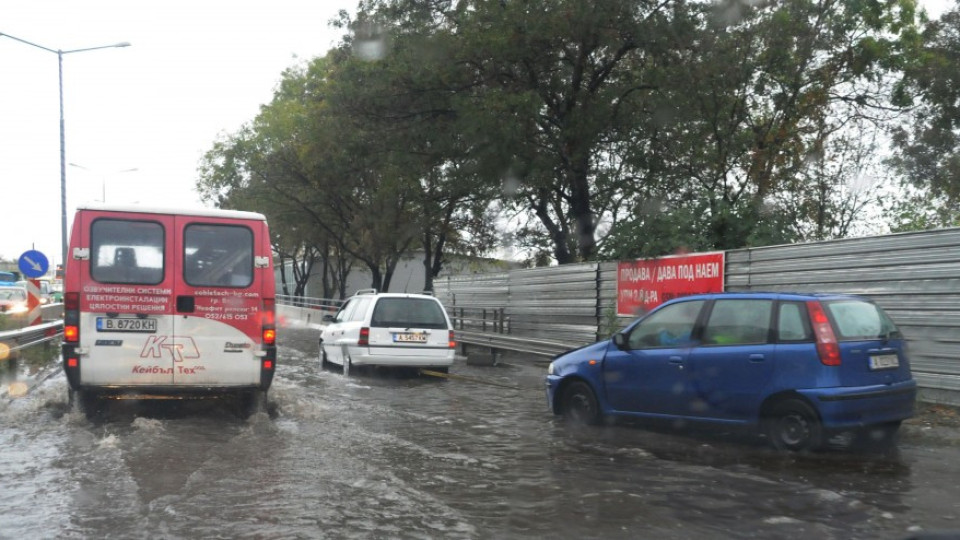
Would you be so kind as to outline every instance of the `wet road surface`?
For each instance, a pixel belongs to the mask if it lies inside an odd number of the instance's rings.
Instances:
[[[898,448],[884,453],[832,451],[802,456],[781,456],[749,438],[724,434],[680,434],[631,426],[574,429],[558,421],[544,409],[543,366],[521,361],[495,367],[454,365],[452,380],[373,373],[348,378],[318,367],[315,330],[287,328],[281,335],[280,360],[267,411],[243,420],[229,401],[117,403],[92,420],[66,407],[66,381],[53,361],[8,366],[0,399],[0,538],[763,538],[906,538],[916,533],[960,528],[960,443],[954,433],[905,426]]]

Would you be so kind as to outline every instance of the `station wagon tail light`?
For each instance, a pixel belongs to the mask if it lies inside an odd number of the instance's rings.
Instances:
[[[271,298],[263,299],[263,308],[261,312],[262,341],[264,345],[274,345],[276,340],[275,313],[275,300]]]
[[[448,347],[452,349],[456,348],[455,333],[452,329],[449,332]]]
[[[811,323],[813,327],[817,350],[822,364],[829,366],[839,366],[841,363],[841,357],[838,343],[830,322],[820,302],[818,301],[808,301],[807,306]]]
[[[370,330],[368,327],[362,327],[359,332],[359,337],[357,345],[360,346],[369,346],[369,342]]]

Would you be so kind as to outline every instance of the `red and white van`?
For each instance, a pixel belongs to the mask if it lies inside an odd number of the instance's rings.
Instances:
[[[168,210],[135,206],[89,205],[78,208],[74,219],[65,270],[63,360],[72,400],[86,407],[93,398],[109,394],[116,397],[146,398],[232,392],[253,405],[261,402],[272,381],[276,364],[275,287],[269,232],[265,217],[259,213],[221,210]]]

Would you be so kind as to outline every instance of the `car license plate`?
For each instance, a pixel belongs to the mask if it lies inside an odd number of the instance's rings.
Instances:
[[[109,318],[97,317],[97,330],[104,332],[137,332],[154,333],[157,329],[157,319],[153,318]]]
[[[899,366],[898,356],[895,354],[887,354],[883,355],[872,355],[869,357],[870,365],[870,369],[875,370],[895,368]]]
[[[427,339],[427,335],[421,332],[419,333],[398,333],[394,334],[394,342],[401,343],[426,343]]]

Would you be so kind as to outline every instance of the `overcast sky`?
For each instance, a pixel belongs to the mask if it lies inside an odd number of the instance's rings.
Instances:
[[[341,32],[328,25],[340,9],[355,10],[355,0],[190,0],[3,0],[0,4],[0,31],[54,50],[71,50],[128,42],[132,46],[63,54],[63,76],[66,161],[83,167],[66,166],[68,222],[77,204],[106,198],[107,203],[137,203],[157,206],[202,207],[194,188],[199,160],[221,134],[231,133],[256,116],[260,105],[268,103],[284,69],[324,54],[338,42]],[[0,36],[0,254],[0,258],[17,259],[25,250],[38,249],[48,256],[52,265],[60,261],[60,156],[58,55]]]
[[[77,204],[105,199],[109,203],[134,203],[157,206],[202,207],[194,188],[199,160],[221,134],[232,133],[256,116],[260,105],[268,103],[284,69],[324,54],[338,42],[341,32],[328,26],[340,8],[354,11],[356,0],[0,0],[0,31],[51,49],[66,51],[129,42],[132,46],[63,54],[63,74],[66,162],[81,166],[66,166],[68,223]],[[52,266],[60,261],[60,152],[57,54],[0,36],[0,228],[0,258],[17,259],[25,250],[36,249],[46,254]],[[950,0],[920,0],[936,16]]]

